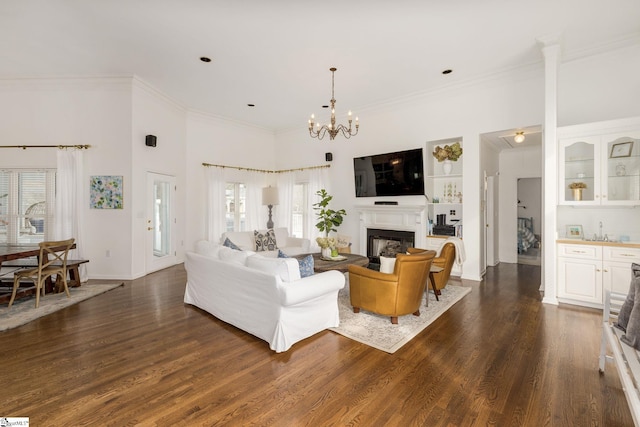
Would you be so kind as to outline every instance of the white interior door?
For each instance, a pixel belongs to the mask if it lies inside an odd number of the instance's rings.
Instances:
[[[174,265],[176,261],[176,255],[174,231],[176,222],[175,213],[175,177],[171,176],[147,172],[147,195],[148,199],[147,216],[147,263],[146,267],[147,273],[155,271]]]
[[[497,247],[497,239],[498,239],[496,231],[497,211],[498,213],[496,195],[497,197],[496,186],[497,182],[495,176],[486,176],[486,198],[487,204],[485,220],[486,246],[486,264],[489,266],[494,266],[498,264]]]

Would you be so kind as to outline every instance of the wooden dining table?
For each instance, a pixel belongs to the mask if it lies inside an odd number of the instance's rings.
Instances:
[[[0,269],[3,262],[32,257],[38,257],[40,253],[40,248],[38,244],[0,244]],[[45,292],[53,292],[53,285],[50,277],[48,278],[45,285]],[[29,288],[19,289],[18,292],[22,291],[24,293],[35,288],[35,286],[30,286]],[[4,298],[8,301],[9,293],[8,297],[3,294],[0,295],[0,302],[4,302]],[[64,250],[66,246],[60,246],[59,250]],[[74,243],[71,249],[76,249],[76,244]],[[58,248],[54,248],[54,250],[58,250]]]

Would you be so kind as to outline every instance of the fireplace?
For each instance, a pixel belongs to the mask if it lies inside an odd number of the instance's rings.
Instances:
[[[410,231],[379,229],[375,229],[367,228],[367,256],[370,260],[370,264],[380,264],[380,256],[393,257],[398,253],[406,253],[408,247],[415,247],[415,233]]]

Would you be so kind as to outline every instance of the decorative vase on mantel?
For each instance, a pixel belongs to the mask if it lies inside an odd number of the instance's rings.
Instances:
[[[451,160],[447,159],[443,161],[443,171],[444,175],[450,175],[452,171],[453,165]]]

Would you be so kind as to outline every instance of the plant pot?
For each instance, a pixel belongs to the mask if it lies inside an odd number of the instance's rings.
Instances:
[[[453,165],[451,160],[447,159],[443,161],[443,171],[444,175],[450,175],[452,171]]]
[[[572,189],[573,196],[573,200],[576,201],[581,201],[582,199],[582,188],[574,188],[576,189]]]

